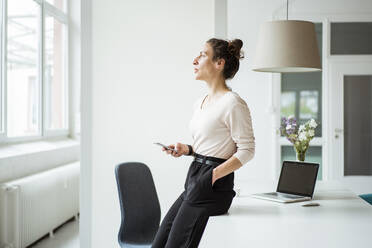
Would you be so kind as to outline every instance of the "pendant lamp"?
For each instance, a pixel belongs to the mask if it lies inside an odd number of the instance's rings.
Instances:
[[[316,36],[314,23],[306,21],[288,20],[288,0],[287,1],[287,20],[272,21],[261,24],[258,40],[253,68],[254,71],[263,72],[270,72],[289,73],[319,71],[321,70],[321,65]]]

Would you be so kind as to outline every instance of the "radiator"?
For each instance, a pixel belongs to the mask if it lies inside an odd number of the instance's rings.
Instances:
[[[54,229],[72,217],[77,215],[79,211],[79,185],[80,163],[76,162],[30,176],[4,183],[0,185],[0,248],[23,248],[28,246],[48,233],[52,233]]]

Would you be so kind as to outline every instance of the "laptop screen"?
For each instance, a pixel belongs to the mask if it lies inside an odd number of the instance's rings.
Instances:
[[[304,196],[308,196],[312,197],[314,191],[318,170],[319,164],[303,162],[288,161],[284,161],[283,164],[278,184],[277,192],[293,194]]]

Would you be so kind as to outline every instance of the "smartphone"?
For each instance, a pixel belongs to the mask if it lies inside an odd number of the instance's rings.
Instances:
[[[177,153],[178,152],[174,149],[170,148],[167,146],[165,146],[165,145],[158,142],[154,143],[155,144],[163,147],[167,150],[169,150],[173,151]]]

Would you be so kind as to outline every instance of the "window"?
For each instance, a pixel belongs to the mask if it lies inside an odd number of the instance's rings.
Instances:
[[[54,135],[68,135],[68,108],[67,87],[68,83],[67,68],[68,41],[67,36],[68,30],[66,9],[64,0],[36,0],[0,0],[3,7],[1,26],[1,77],[1,89],[5,89],[1,95],[1,123],[6,124],[1,126],[1,140],[6,142],[14,140],[20,141]]]
[[[65,80],[66,62],[65,40],[66,42],[66,25],[62,23],[52,16],[46,14],[45,21],[45,30],[44,35],[45,39],[44,62],[45,60],[44,72],[45,90],[47,98],[46,101],[46,110],[47,114],[46,125],[46,129],[52,130],[66,128],[66,98],[67,94]]]
[[[39,65],[40,63],[38,54],[40,39],[39,19],[40,17],[40,6],[33,1],[27,0],[14,0],[8,1],[7,10],[7,47],[6,51],[7,55],[7,71],[6,75],[7,91],[7,135],[11,137],[35,135],[39,133],[40,124],[39,119],[39,87]]]
[[[287,117],[293,115],[291,116],[295,116],[296,102],[296,92],[294,91],[282,91],[281,98],[281,116],[285,116]]]
[[[372,22],[357,22],[353,23],[349,22],[347,23],[342,22],[338,23],[331,23],[331,55],[372,55]]]
[[[321,137],[321,110],[322,105],[321,101],[322,91],[322,72],[311,72],[307,73],[282,73],[281,112],[281,117],[286,117],[293,115],[302,124],[311,119],[312,117],[320,126],[316,129],[315,137]]]
[[[66,6],[66,1],[64,0],[46,0],[48,3],[61,10],[65,10]]]

